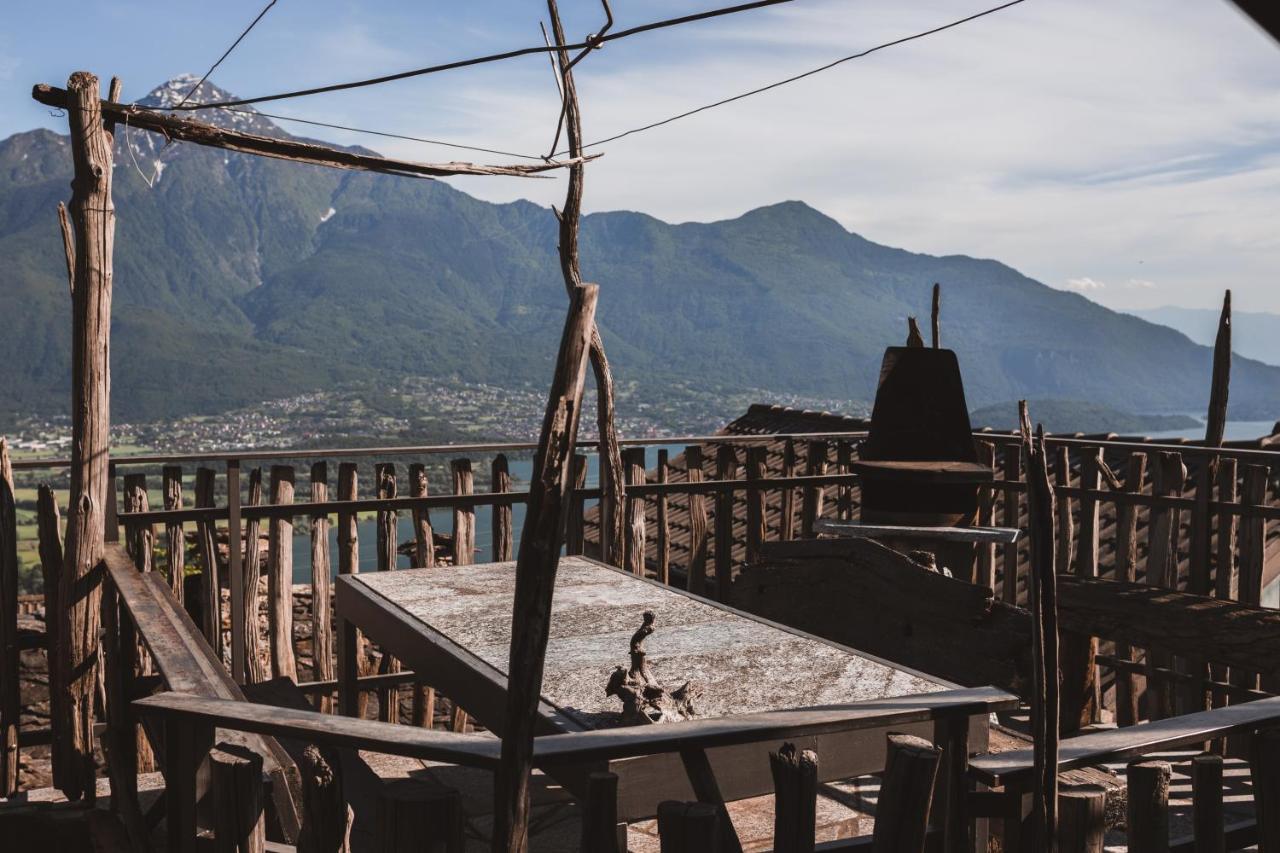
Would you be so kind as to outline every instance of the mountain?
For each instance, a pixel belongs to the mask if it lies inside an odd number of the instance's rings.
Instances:
[[[1110,432],[1133,435],[1184,429],[1189,436],[1203,435],[1205,425],[1195,418],[1179,414],[1144,415],[1127,412],[1103,405],[1073,401],[1032,399],[1027,401],[1029,412],[1034,422],[1043,425],[1046,431],[1054,433],[1101,433]],[[1017,401],[1008,402],[983,407],[970,412],[970,420],[973,428],[1016,429],[1019,425]]]
[[[1232,310],[1232,345],[1235,352],[1271,365],[1280,365],[1280,314],[1261,312],[1244,312]],[[1220,314],[1219,309],[1196,309],[1170,306],[1146,309],[1136,309],[1129,312],[1146,320],[1176,329],[1197,343],[1211,346],[1215,338]]]
[[[117,420],[154,419],[180,413],[206,413],[343,382],[379,383],[400,374],[443,375],[496,384],[548,382],[565,308],[552,211],[528,202],[488,204],[440,182],[328,170],[200,148],[121,126],[116,139],[115,203],[118,216],[113,333],[113,401]],[[619,381],[658,385],[674,377],[723,385],[870,400],[884,346],[904,341],[907,315],[926,315],[932,282],[943,282],[943,343],[959,351],[971,407],[1030,396],[1091,402],[1129,412],[1202,411],[1207,400],[1210,352],[1178,332],[1045,286],[994,260],[919,254],[870,242],[800,201],[767,206],[722,222],[669,224],[640,213],[617,211],[583,218],[583,275],[603,286],[598,320]],[[40,129],[0,141],[0,411],[64,412],[68,400],[69,302],[54,206],[69,195],[70,154],[65,137]],[[1280,369],[1237,358],[1231,394],[1233,417],[1273,418],[1280,395]],[[215,121],[286,136],[266,118],[250,113],[213,113]],[[146,103],[170,106],[193,82],[184,77],[153,90]],[[206,83],[199,99],[232,96]]]

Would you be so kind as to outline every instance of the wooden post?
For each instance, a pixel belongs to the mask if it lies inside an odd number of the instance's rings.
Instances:
[[[148,849],[147,831],[143,824],[138,798],[138,764],[136,749],[145,743],[150,754],[149,746],[129,707],[129,697],[135,695],[136,685],[134,678],[135,657],[139,644],[132,620],[127,610],[120,607],[119,597],[113,583],[104,584],[101,600],[101,623],[103,630],[104,709],[107,716],[106,732],[101,742],[106,760],[112,800],[112,808],[121,818],[136,849]]]
[[[245,673],[246,683],[258,683],[270,679],[270,662],[262,647],[259,625],[261,566],[260,520],[252,517],[246,524],[242,578],[244,585],[243,600],[246,617],[244,621]],[[249,473],[248,506],[258,506],[263,504],[262,471],[260,467],[255,467]]]
[[[329,542],[329,521],[327,513],[318,513],[312,517],[311,536],[312,648],[314,679],[327,681],[336,678],[332,621],[331,580],[332,569]],[[311,499],[315,504],[328,501],[327,462],[319,461],[312,464],[310,475]],[[317,695],[317,709],[324,713],[332,713],[333,696],[327,692]]]
[[[845,482],[838,485],[837,490],[837,518],[846,521],[852,520],[852,506],[853,486]],[[852,474],[852,446],[848,440],[839,440],[837,444],[837,472],[842,475]],[[767,453],[767,448],[761,448]]]
[[[1215,596],[1222,599],[1235,600],[1238,594],[1238,580],[1236,572],[1236,552],[1237,518],[1233,507],[1224,505],[1234,504],[1238,502],[1237,481],[1237,462],[1232,456],[1220,459],[1217,475],[1217,500],[1225,506],[1218,511],[1217,524],[1216,555],[1214,573]],[[1211,667],[1212,680],[1226,684],[1230,677],[1228,667],[1214,663]],[[1226,690],[1213,689],[1213,707],[1223,707],[1228,703]]]
[[[398,779],[383,784],[378,793],[376,803],[375,850],[379,853],[422,853],[429,850],[444,853],[464,853],[464,817],[459,793],[455,790],[441,790],[436,786],[416,779]]]
[[[202,626],[205,637],[217,656],[221,657],[222,645],[221,622],[221,604],[218,551],[216,537],[216,522],[209,520],[197,522],[197,536],[201,558],[203,565],[200,585],[202,598],[201,604]],[[213,469],[201,467],[196,470],[195,503],[197,507],[210,508],[215,506],[214,490],[216,474]]]
[[[813,538],[817,519],[822,517],[824,506],[824,486],[808,485],[803,489],[802,512],[802,537]],[[806,455],[806,476],[824,476],[827,471],[828,443],[822,440],[813,440],[808,443]]]
[[[657,821],[660,838],[660,853],[713,853],[720,850],[720,819],[718,810],[713,804],[697,802],[690,803],[674,801],[665,801],[658,804]]]
[[[269,639],[273,676],[297,680],[296,662],[293,649],[293,618],[292,595],[293,573],[293,526],[291,518],[276,516],[269,521],[268,571],[268,595]],[[270,472],[271,499],[273,505],[286,505],[294,502],[295,473],[292,466],[273,465]]]
[[[494,853],[523,853],[527,847],[529,808],[529,780],[532,767],[533,738],[544,670],[546,644],[549,636],[551,604],[564,529],[565,503],[571,488],[568,462],[573,456],[598,292],[597,286],[585,285],[573,291],[531,475],[528,501],[517,563],[505,713],[500,765],[496,776],[493,845]]]
[[[622,853],[625,849],[625,824],[619,824],[617,817],[618,776],[609,772],[591,772],[587,777],[582,811],[580,853]],[[623,836],[621,845],[619,835]]]
[[[1054,564],[1056,553],[1053,538],[1054,496],[1048,480],[1047,461],[1042,427],[1033,436],[1026,401],[1019,403],[1027,486],[1028,524],[1030,532],[1030,572],[1028,578],[1028,600],[1032,618],[1033,693],[1030,704],[1031,730],[1033,741],[1033,765],[1031,841],[1043,847],[1050,847],[1057,834],[1058,749],[1060,733],[1060,668],[1056,571]]]
[[[883,773],[873,832],[872,853],[924,853],[928,822],[941,752],[926,740],[910,735],[889,733],[885,769]]]
[[[732,486],[718,490],[715,497],[715,558],[714,562],[716,597],[721,603],[729,603],[732,592],[734,505],[734,494]],[[719,481],[737,480],[738,464],[735,449],[730,445],[720,445],[717,450],[717,463],[716,476]]]
[[[262,768],[262,756],[242,746],[222,743],[209,752],[210,786],[213,796],[215,848],[219,853],[263,853],[266,844]]]
[[[240,460],[230,458],[225,464],[227,495],[227,570],[229,590],[230,618],[230,657],[232,678],[238,683],[244,683],[247,671],[245,637],[248,623],[256,618],[256,611],[252,615],[247,609],[244,593],[245,581],[241,544],[242,536],[242,515],[240,477]]]
[[[1083,577],[1096,577],[1098,572],[1099,526],[1099,501],[1096,497],[1082,496],[1080,500],[1080,534],[1077,550],[1075,573]],[[1101,476],[1102,452],[1100,447],[1088,447],[1080,450],[1080,488],[1097,492],[1101,487]],[[1060,570],[1067,573],[1070,569],[1070,565],[1063,565]]]
[[[1143,759],[1130,763],[1127,769],[1128,802],[1127,815],[1127,839],[1129,853],[1167,853],[1169,845],[1168,801],[1171,772],[1170,764],[1164,761]]]
[[[377,514],[377,555],[379,571],[391,571],[397,569],[398,543],[398,513],[393,509],[378,509]],[[397,496],[398,488],[394,463],[380,463],[375,466],[375,477],[377,485],[377,496],[379,500],[391,500]],[[399,723],[399,690],[397,685],[391,685],[379,690],[379,720],[392,723]],[[400,663],[383,648],[379,674],[393,674],[401,671]],[[468,479],[470,474],[468,461]]]
[[[1193,821],[1195,849],[1196,853],[1225,853],[1225,826],[1223,804],[1223,758],[1215,754],[1204,754],[1193,757],[1191,765],[1193,800]]]
[[[940,283],[935,282],[932,291],[931,320],[931,330],[932,348],[936,349],[940,348]]]
[[[769,759],[775,794],[774,828],[773,853],[813,853],[815,846],[818,758],[815,752],[808,750],[798,750],[793,743],[784,743],[777,752],[770,752]]]
[[[453,512],[453,564],[457,566],[473,564],[475,545],[474,547],[475,513],[474,508],[463,506],[455,506]],[[473,495],[473,474],[470,459],[461,458],[450,461],[454,495]]]
[[[136,566],[140,572],[149,572],[153,569],[154,549],[154,529],[152,525],[135,522],[129,522],[127,537],[127,546]],[[124,502],[126,512],[148,512],[149,506],[145,474],[137,473],[124,475]]]
[[[1061,712],[1062,734],[1074,734],[1098,718],[1098,685],[1096,665],[1097,639],[1091,636],[1065,631],[1062,638]],[[1076,575],[1096,578],[1098,569],[1099,529],[1099,500],[1095,497],[1083,496],[1080,500],[1080,535],[1076,564]],[[1102,450],[1096,446],[1081,450],[1081,488],[1097,491],[1101,486]],[[1059,532],[1065,527],[1069,537],[1071,528],[1069,499],[1063,497],[1057,511]],[[1058,460],[1060,482],[1069,476],[1069,466],[1065,464],[1066,448],[1061,448]],[[1070,543],[1057,543],[1057,558],[1070,554]],[[1066,574],[1071,568],[1068,556],[1068,563],[1059,563],[1058,570]]]
[[[166,522],[167,567],[170,586],[180,604],[184,599],[185,555],[185,536],[184,527],[181,522]],[[183,474],[181,466],[164,466],[163,471],[164,509],[169,511],[182,509],[183,504],[182,482]]]
[[[495,502],[492,508],[491,519],[491,536],[493,552],[492,562],[503,562],[511,560],[514,556],[513,545],[512,506],[509,501]],[[503,494],[511,491],[511,482],[507,457],[500,452],[493,459],[491,465],[491,492],[495,494]]]
[[[93,796],[94,695],[97,683],[101,582],[97,572],[107,535],[110,367],[109,363],[115,219],[112,196],[113,138],[102,122],[98,79],[87,72],[74,72],[67,83],[67,108],[74,173],[69,210],[75,236],[74,284],[72,290],[72,432],[69,499],[64,557],[59,594],[62,610],[56,622],[56,641],[65,654],[58,670],[60,682],[50,688],[65,693],[64,717],[50,723],[68,734],[65,739],[55,739],[54,782],[71,801]]]
[[[1138,516],[1138,505],[1122,502],[1116,506],[1116,578],[1121,581],[1134,582],[1137,577],[1137,545],[1136,536]],[[1115,672],[1115,710],[1117,725],[1130,727],[1139,721],[1138,695],[1134,675],[1131,671],[1120,669]],[[1132,453],[1129,458],[1125,484],[1127,494],[1142,494],[1146,467],[1146,455],[1142,453]],[[1117,658],[1128,661],[1133,660],[1133,651],[1130,644],[1117,641],[1115,648]]]
[[[432,526],[429,509],[425,507],[415,507],[412,514],[415,538],[415,554],[414,567],[430,568],[435,566],[434,532]],[[429,482],[425,465],[421,463],[414,463],[409,466],[408,475],[411,496],[424,498],[429,495]]]
[[[663,493],[656,496],[656,519],[656,564],[657,578],[664,584],[669,584],[670,552],[669,505],[667,495]],[[658,451],[657,469],[656,474],[658,484],[666,484],[669,480],[669,457],[668,450],[664,448]]]
[[[585,538],[584,531],[585,501],[579,493],[585,488],[587,471],[587,457],[583,454],[575,454],[572,460],[571,478],[572,488],[569,501],[568,516],[566,524],[566,555],[581,555],[584,551]]]
[[[1175,509],[1153,506],[1151,512],[1146,583],[1174,590],[1177,585],[1177,557],[1178,515]],[[1158,676],[1156,670],[1169,668],[1172,658],[1159,650],[1147,649],[1147,694],[1149,717],[1154,720],[1170,717],[1174,714],[1174,687],[1168,680]],[[1186,473],[1180,454],[1173,452],[1160,452],[1152,469],[1153,497],[1171,497],[1181,492]]]
[[[1066,573],[1071,570],[1074,533],[1074,523],[1072,513],[1072,502],[1069,496],[1058,492],[1055,494],[1056,504],[1057,534],[1056,538],[1057,554],[1056,561],[1059,571]],[[1069,448],[1065,446],[1057,447],[1054,465],[1056,486],[1060,489],[1070,488],[1071,484],[1071,474]],[[1084,529],[1084,516],[1085,505],[1083,499],[1081,503],[1082,517],[1082,534]],[[1090,455],[1087,449],[1082,458],[1082,463]],[[1095,464],[1093,473],[1096,481],[1097,471]],[[1086,487],[1082,478],[1082,487]],[[1096,540],[1096,523],[1094,527]]]
[[[989,589],[995,590],[995,543],[976,545],[976,583]],[[994,500],[995,490],[991,485],[979,485],[977,514],[976,518],[978,526],[994,526]],[[994,469],[995,448],[993,443],[986,441],[976,441],[978,463]]]
[[[1256,815],[1258,823],[1258,850],[1262,853],[1275,853],[1280,850],[1280,728],[1273,727],[1255,732],[1250,740],[1249,749],[1249,760]]]
[[[8,798],[18,791],[19,746],[18,741],[21,713],[20,682],[20,654],[17,623],[18,607],[18,569],[16,508],[12,470],[7,441],[0,437],[0,797]],[[59,617],[57,611],[46,609],[46,626],[52,626]]]
[[[766,521],[766,495],[762,487],[767,471],[767,447],[759,445],[751,445],[746,448],[746,562],[750,564],[758,560],[762,545],[767,536]]]
[[[789,541],[794,539],[795,525],[795,488],[789,486],[782,489],[780,493],[780,508],[779,541]],[[797,469],[794,441],[788,437],[784,442],[783,448],[781,477],[785,479],[795,477]]]
[[[344,715],[362,718],[366,718],[368,695],[359,690],[355,678],[361,674],[365,659],[365,642],[360,632],[352,625],[345,623],[339,625],[338,645],[340,678],[351,685],[348,697],[338,697],[343,704],[339,711]],[[337,540],[338,544],[339,574],[353,574],[359,572],[359,551],[358,514],[353,511],[339,511],[338,516]],[[343,501],[354,501],[358,499],[358,465],[352,461],[339,464],[338,487],[338,500]],[[342,667],[347,667],[349,671],[343,671]]]
[[[1009,543],[1004,546],[1002,571],[1003,599],[1006,603],[1017,605],[1017,587],[1018,547],[1017,543]],[[1003,497],[1002,520],[1005,527],[1015,528],[1020,525],[1019,494],[1013,487],[1004,489]],[[1021,449],[1015,445],[1006,445],[1004,449],[1004,478],[1009,481],[1017,481],[1021,479]]]
[[[304,748],[298,763],[302,792],[302,813],[296,848],[297,853],[350,853],[350,831],[354,813],[345,798],[340,762],[333,752],[311,744]]]
[[[1087,785],[1062,791],[1058,798],[1060,818],[1057,850],[1061,853],[1103,853],[1105,830],[1105,806],[1106,792],[1101,786]]]
[[[646,562],[645,554],[646,538],[645,499],[643,495],[632,495],[629,491],[626,495],[626,533],[625,568],[631,573],[641,577],[645,576]],[[622,456],[626,486],[642,486],[646,483],[645,454],[644,447],[624,449]]]
[[[707,594],[707,535],[708,521],[704,495],[691,493],[687,495],[689,518],[690,539],[686,583],[686,590],[701,595]],[[686,477],[690,484],[703,482],[702,461],[702,450],[700,446],[690,445],[685,449]]]

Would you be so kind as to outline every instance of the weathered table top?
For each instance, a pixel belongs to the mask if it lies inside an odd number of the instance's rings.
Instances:
[[[621,704],[604,690],[613,667],[628,664],[629,641],[646,609],[656,613],[655,633],[645,643],[650,668],[662,683],[672,688],[690,679],[700,687],[699,716],[713,717],[736,713],[808,707],[935,692],[953,687],[836,645],[752,617],[580,557],[560,559],[543,687],[544,700],[584,728],[606,727],[614,723]],[[514,590],[515,562],[347,575],[342,579],[354,589],[381,597],[391,613],[419,621],[456,644],[506,678]]]

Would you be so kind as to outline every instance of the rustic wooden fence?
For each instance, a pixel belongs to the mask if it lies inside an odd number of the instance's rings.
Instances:
[[[238,682],[250,683],[281,674],[295,679],[327,711],[335,685],[329,589],[332,565],[327,528],[337,523],[337,572],[359,571],[358,514],[376,513],[378,569],[393,569],[406,515],[411,565],[472,562],[477,507],[491,506],[495,558],[513,555],[512,505],[526,500],[525,492],[513,491],[506,454],[530,452],[529,443],[241,452],[120,458],[112,463],[108,537],[122,536],[141,571],[163,571],[177,596],[192,595],[198,622]],[[1141,581],[1258,605],[1270,576],[1267,556],[1278,544],[1267,534],[1280,513],[1272,498],[1271,463],[1280,459],[1276,450],[1119,440],[1109,437],[1048,437],[1057,467],[1059,571]],[[596,502],[622,502],[626,520],[625,567],[724,600],[735,573],[767,541],[812,536],[816,518],[856,518],[859,478],[849,470],[865,432],[838,433],[727,435],[628,440],[621,496],[585,487],[586,459],[578,457],[566,550],[599,554]],[[1276,692],[1254,674],[1236,672],[1086,638],[1089,653],[1081,673],[1082,714],[1093,720],[1109,705],[1122,724]],[[981,458],[992,460],[999,478],[980,495],[979,523],[1024,526],[1024,487],[1014,435],[976,433]],[[1026,555],[1016,546],[979,545],[973,579],[996,590],[1010,603],[1025,603]],[[380,715],[395,715],[398,684],[412,690],[414,721],[431,726],[437,702],[429,687],[387,661],[379,671]],[[292,527],[299,518],[311,526],[310,585],[294,589]],[[429,493],[430,459],[449,471],[450,492]],[[645,470],[643,445],[684,446],[679,457],[660,449],[656,469]],[[452,509],[452,530],[447,538],[431,527],[430,509]],[[15,472],[58,469],[56,460],[14,463]],[[478,478],[489,490],[476,492],[472,458],[492,460]],[[302,625],[294,625],[294,597],[311,600]],[[48,732],[22,731],[21,744],[47,742]],[[265,528],[268,547],[229,547],[227,543],[257,542]],[[0,615],[7,626],[16,624],[17,600]],[[453,708],[449,725],[464,730],[466,714]],[[148,491],[158,486],[164,507],[149,507]],[[194,484],[194,506],[184,506],[184,484]],[[1213,457],[1221,459],[1211,483],[1203,483]],[[1147,684],[1162,688],[1149,692],[1140,716],[1138,700]],[[16,710],[4,708],[0,716],[16,721]],[[310,465],[306,477],[297,478],[297,465]],[[264,610],[268,630],[257,630]],[[295,493],[307,482],[306,501]],[[264,476],[259,464],[274,462]]]

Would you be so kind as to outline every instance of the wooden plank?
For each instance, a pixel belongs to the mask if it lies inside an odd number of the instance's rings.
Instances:
[[[1016,605],[1018,601],[1018,544],[1013,543],[1004,545],[1003,553],[1002,576],[1003,599],[1006,603]],[[1006,488],[1002,495],[1002,526],[1009,528],[1020,527],[1019,492],[1011,488]],[[1005,446],[1003,461],[1005,481],[1021,481],[1021,451],[1016,445]]]
[[[496,502],[492,508],[491,518],[492,561],[499,562],[511,560],[514,556],[513,545],[512,504],[505,502]],[[511,491],[511,480],[507,457],[499,452],[491,462],[491,494],[504,494]]]
[[[354,679],[362,673],[366,656],[365,641],[357,629],[340,621],[338,627],[339,680],[350,674],[354,686]],[[339,576],[359,573],[359,552],[358,515],[353,511],[339,511],[337,537],[339,553]],[[356,501],[358,494],[358,465],[352,461],[339,464],[338,498],[344,501]],[[340,714],[364,717],[367,711],[368,695],[353,688],[349,694],[344,696],[340,688],[340,704],[349,700],[350,704],[340,708]]]
[[[762,544],[767,537],[767,506],[764,493],[759,484],[767,477],[767,448],[760,446],[749,446],[746,450],[746,560],[748,564],[756,562],[759,558]]]
[[[166,523],[167,572],[171,588],[180,602],[184,599],[185,556],[186,546],[184,529],[181,522]],[[170,511],[182,509],[183,503],[182,481],[183,477],[182,466],[164,466],[163,473],[164,509]]]
[[[662,853],[702,853],[706,851],[719,851],[721,844],[721,822],[719,810],[712,804],[696,802],[663,801],[658,808],[657,819]]]
[[[76,251],[72,300],[71,450],[70,481],[63,569],[60,576],[59,600],[64,611],[57,624],[57,640],[63,660],[51,689],[63,693],[62,716],[51,724],[66,736],[54,738],[54,784],[71,800],[93,797],[93,733],[101,586],[95,571],[101,560],[108,535],[109,415],[110,377],[110,345],[115,217],[112,196],[113,170],[113,138],[104,126],[97,78],[87,72],[75,72],[59,98],[67,112],[74,173],[69,210],[75,236]]]
[[[433,567],[435,563],[434,533],[431,522],[429,510],[422,507],[415,507],[412,511],[412,518],[415,541],[415,557],[413,565],[417,567]],[[411,495],[418,498],[427,497],[429,493],[429,483],[425,465],[421,463],[414,463],[409,466],[408,475]]]
[[[469,565],[474,562],[474,549],[475,511],[467,505],[459,504],[454,506],[453,517],[453,562],[454,566]],[[450,463],[454,495],[472,495],[474,490],[473,475],[470,458],[456,458]]]
[[[572,487],[567,462],[573,457],[599,288],[585,284],[572,292],[532,471],[530,491],[516,569],[516,578],[501,761],[495,781],[493,849],[521,853],[527,844],[529,809],[529,785],[550,621],[551,604],[564,531],[565,505]]]
[[[1193,800],[1193,825],[1196,853],[1225,853],[1225,823],[1223,807],[1223,760],[1220,755],[1204,754],[1193,757],[1191,765]]]
[[[1060,819],[1058,845],[1059,853],[1104,853],[1106,791],[1102,786],[1092,785],[1064,790],[1059,795],[1059,805]]]
[[[1084,577],[1096,577],[1098,572],[1099,526],[1100,509],[1098,500],[1090,496],[1080,497],[1080,534],[1077,549],[1075,574]],[[1080,483],[1082,489],[1096,491],[1101,488],[1102,451],[1100,447],[1091,447],[1080,450]],[[1068,573],[1071,567],[1066,565],[1060,567],[1061,573]]]
[[[888,756],[877,805],[872,847],[873,853],[924,853],[931,805],[941,752],[926,740],[908,735],[892,734],[888,736]]]
[[[987,527],[931,527],[900,525],[884,525],[826,520],[819,520],[815,525],[816,532],[870,538],[895,538],[928,539],[940,541],[1001,544],[1015,543],[1021,538],[1021,530],[1017,528]]]
[[[213,798],[213,818],[216,849],[221,853],[264,853],[266,841],[265,800],[263,789],[261,756],[234,744],[220,743],[209,752],[209,765]]]
[[[811,538],[815,535],[815,523],[823,515],[824,489],[818,486],[809,486],[804,489],[802,501],[802,537]],[[825,440],[813,440],[807,443],[806,454],[806,475],[817,477],[827,473],[829,447]],[[730,478],[719,476],[722,480]],[[865,463],[871,466],[875,463]]]
[[[1058,493],[1056,504],[1056,520],[1057,524],[1056,537],[1057,552],[1056,563],[1060,571],[1064,573],[1071,570],[1074,538],[1074,523],[1072,513],[1072,502],[1069,496]],[[1071,472],[1069,447],[1058,447],[1054,456],[1054,474],[1056,485],[1056,490],[1071,487]]]
[[[587,457],[583,454],[574,454],[571,471],[573,488],[569,503],[569,512],[566,524],[566,555],[579,555],[583,553],[585,542],[584,520],[585,514],[585,499],[582,493],[585,487],[587,472]]]
[[[664,584],[670,583],[670,532],[668,498],[664,493],[655,497],[656,557],[656,568],[657,578]],[[658,451],[656,477],[658,484],[666,484],[669,479],[669,461],[667,448],[663,448]]]
[[[398,514],[393,510],[380,510],[376,519],[378,572],[392,571],[397,568],[398,548]],[[383,500],[396,497],[398,485],[394,463],[380,463],[375,466],[375,478],[378,497]],[[390,723],[399,723],[399,686],[392,685],[379,690],[379,720]],[[400,662],[383,648],[378,674],[393,674],[400,671]],[[454,460],[466,462],[466,474],[469,482],[471,473],[469,460]]]
[[[155,531],[150,523],[131,522],[126,524],[127,530],[127,547],[133,557],[138,570],[144,572],[153,570]],[[149,505],[145,473],[126,474],[123,481],[125,512],[145,512],[149,510]]]
[[[269,641],[273,677],[287,677],[297,681],[297,669],[293,646],[293,617],[292,596],[293,574],[293,523],[283,518],[273,518],[269,525],[268,568],[268,595]],[[292,466],[272,465],[270,472],[271,501],[277,506],[293,503],[295,474]]]
[[[1137,530],[1138,516],[1137,507],[1132,504],[1117,504],[1115,541],[1116,561],[1116,580],[1133,583],[1137,575]],[[1137,687],[1133,674],[1125,669],[1115,673],[1115,711],[1117,724],[1121,726],[1134,725],[1140,719]],[[1147,455],[1133,452],[1129,457],[1126,472],[1125,486],[1127,491],[1141,494],[1145,477]],[[1133,649],[1127,641],[1107,635],[1116,642],[1115,653],[1118,658],[1129,661],[1133,660]],[[1066,596],[1068,592],[1060,588],[1060,594]]]
[[[332,571],[329,544],[329,521],[327,515],[311,518],[311,566],[313,679],[328,680],[335,678],[331,577]],[[327,463],[322,460],[312,464],[310,474],[311,500],[319,502],[327,500],[328,490]],[[332,697],[324,693],[317,698],[319,711],[332,713]],[[248,612],[256,615],[256,607]]]
[[[381,853],[418,853],[428,850],[438,853],[464,853],[464,818],[459,791],[452,789],[444,789],[431,781],[407,778],[392,780],[381,787],[377,795],[375,837],[374,849]]]
[[[264,652],[259,628],[261,564],[260,523],[257,519],[249,519],[246,525],[243,567],[244,594],[243,598],[246,615],[252,615],[244,621],[245,645],[246,683],[256,683],[270,679],[270,659]],[[249,474],[248,506],[255,506],[263,501],[262,472],[261,467],[254,467]]]
[[[723,602],[729,602],[732,594],[733,578],[734,510],[734,490],[730,487],[717,493],[715,500],[715,559],[714,563],[716,599]],[[732,481],[737,479],[738,463],[735,449],[729,445],[720,445],[717,449],[717,480]],[[809,536],[813,536],[811,524]]]
[[[216,523],[212,521],[197,522],[196,532],[202,566],[200,583],[201,597],[201,621],[205,639],[219,656],[222,648],[221,619],[221,605],[218,552],[216,538]],[[196,471],[195,500],[197,507],[213,507],[215,503],[214,493],[216,473],[212,468],[200,467]]]
[[[594,772],[587,775],[585,793],[582,802],[581,838],[579,848],[582,853],[624,853],[626,824],[619,825],[617,807],[618,775],[608,772]],[[618,842],[620,834],[623,839],[622,845]]]
[[[1127,849],[1133,853],[1166,853],[1169,849],[1169,788],[1172,768],[1168,762],[1156,760],[1139,760],[1128,765],[1126,774],[1127,790]]]
[[[787,541],[795,538],[795,490],[789,487],[781,489],[779,509],[780,518],[779,525],[779,541]],[[790,478],[796,475],[796,458],[794,440],[788,437],[783,443],[781,478]]]
[[[848,484],[841,484],[837,489],[837,519],[847,521],[853,520],[853,486]],[[850,442],[840,439],[836,444],[836,454],[837,474],[852,474],[853,448]],[[748,455],[752,449],[748,446]]]
[[[16,505],[13,488],[13,476],[7,441],[0,436],[0,797],[10,797],[18,791],[19,748],[18,744],[21,715],[20,680],[20,656],[17,621],[18,611],[18,570]],[[58,611],[46,611],[51,625]]]
[[[727,809],[725,799],[721,792],[714,772],[705,749],[697,748],[685,748],[680,751],[680,757],[690,783],[699,802],[710,804],[716,808],[720,826],[717,853],[743,853],[742,845]]]
[[[689,516],[689,555],[686,573],[686,590],[702,595],[708,589],[707,566],[707,557],[708,545],[707,540],[708,520],[704,497],[700,494],[691,493],[686,496]],[[691,484],[697,484],[703,480],[702,461],[702,450],[700,446],[692,445],[685,448],[686,481]]]
[[[976,584],[995,590],[995,543],[978,544],[975,550]],[[991,527],[994,522],[994,488],[988,485],[979,485],[976,523],[977,527]],[[978,463],[994,469],[994,445],[987,441],[976,441],[975,445]]]
[[[1256,732],[1250,740],[1249,749],[1249,762],[1258,828],[1258,849],[1267,853],[1280,849],[1280,728],[1271,727]]]
[[[248,612],[244,593],[245,581],[241,547],[243,518],[241,512],[240,460],[228,460],[226,464],[227,512],[227,566],[230,612],[230,659],[232,676],[239,684],[246,680],[246,647],[244,639],[249,623],[257,620],[257,611]]]
[[[1178,512],[1172,509],[1152,508],[1149,530],[1149,539],[1146,583],[1172,590],[1177,588],[1177,562]],[[1187,472],[1179,453],[1160,452],[1152,466],[1153,494],[1157,496],[1173,496],[1182,490]],[[1161,680],[1149,677],[1147,686],[1148,714],[1154,720],[1174,715],[1174,692],[1171,685]],[[1170,660],[1167,654],[1157,647],[1147,651],[1147,660],[1150,667],[1169,667]]]
[[[533,178],[542,172],[582,163],[599,155],[540,164],[493,166],[465,163],[431,164],[392,160],[350,149],[337,149],[311,143],[244,133],[164,113],[144,107],[97,100],[91,105],[84,99],[73,79],[66,90],[44,84],[33,86],[32,97],[39,103],[68,110],[92,108],[95,122],[101,117],[136,129],[159,133],[167,138],[215,148],[308,164],[413,177],[440,177],[458,175],[498,175]],[[76,246],[85,246],[77,232]],[[74,216],[76,203],[73,197],[72,210]]]
[[[783,744],[778,751],[770,753],[769,758],[775,793],[773,848],[775,853],[813,853],[815,847],[817,786],[818,782],[818,755],[811,750],[800,750],[791,742]]]
[[[645,505],[644,498],[635,496],[628,493],[625,497],[626,507],[626,535],[625,568],[633,574],[644,577],[646,569],[645,550],[646,544]],[[645,452],[643,448],[630,448],[622,452],[622,461],[626,486],[643,485],[646,477],[644,458]]]
[[[1136,725],[1120,729],[1106,729],[1063,740],[1059,756],[1058,772],[1098,764],[1109,763],[1201,742],[1237,732],[1248,732],[1280,720],[1280,697],[1273,697]],[[1032,752],[1030,748],[974,757],[970,763],[970,772],[975,779],[990,786],[1011,785],[1021,788],[1030,779]]]

